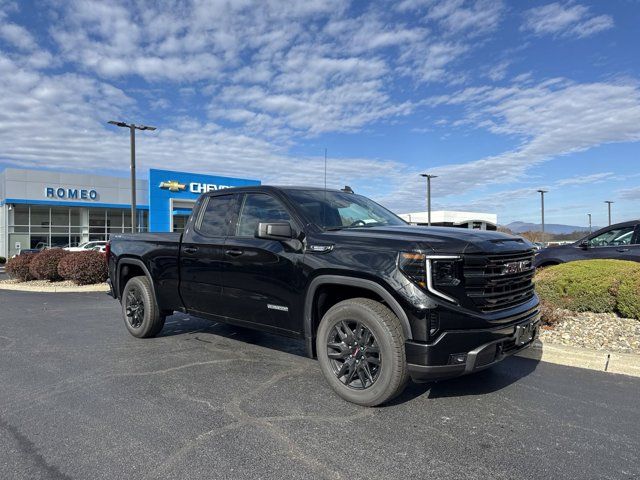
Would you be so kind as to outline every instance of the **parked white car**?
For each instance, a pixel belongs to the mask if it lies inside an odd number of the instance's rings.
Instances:
[[[107,243],[106,241],[92,241],[90,242],[86,242],[79,245],[75,247],[64,247],[65,250],[73,252],[95,250],[104,253]]]

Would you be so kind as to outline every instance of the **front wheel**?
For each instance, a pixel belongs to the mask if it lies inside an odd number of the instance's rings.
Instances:
[[[326,379],[333,389],[345,400],[364,406],[375,406],[387,402],[402,392],[408,381],[408,376],[404,346],[404,336],[399,319],[383,304],[374,300],[363,298],[356,298],[343,301],[335,305],[323,316],[317,332],[316,347],[321,369]]]
[[[125,286],[122,296],[122,309],[125,325],[131,335],[140,338],[147,338],[156,336],[163,328],[165,321],[165,317],[160,310],[155,300],[152,287],[149,279],[145,276],[138,276],[130,279]]]

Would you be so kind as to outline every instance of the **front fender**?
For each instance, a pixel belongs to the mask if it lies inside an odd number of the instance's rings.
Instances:
[[[406,339],[411,339],[413,338],[409,320],[404,310],[398,302],[388,290],[378,283],[371,280],[361,278],[342,275],[320,275],[312,280],[309,285],[305,296],[304,309],[304,327],[305,341],[307,354],[310,358],[314,358],[314,347],[315,333],[313,330],[313,306],[317,289],[321,286],[329,284],[334,285],[344,285],[366,289],[380,296],[399,319]]]

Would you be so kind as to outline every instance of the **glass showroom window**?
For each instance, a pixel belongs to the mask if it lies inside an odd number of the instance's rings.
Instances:
[[[13,209],[13,217],[9,224],[10,248],[17,251],[16,245],[20,243],[20,249],[33,248],[64,247],[80,241],[80,209],[71,209],[64,207],[54,207],[15,205]],[[72,232],[72,219],[75,224]]]
[[[29,206],[25,205],[14,205],[9,208],[8,229],[9,255],[12,256],[18,253],[21,249],[26,249],[30,247],[30,237],[29,232],[30,228],[29,213]]]
[[[69,208],[65,207],[51,207],[51,228],[49,246],[62,248],[65,247],[70,246],[70,239],[69,237],[70,233],[69,226],[70,228]]]
[[[81,217],[81,208],[69,208],[69,246],[75,247],[76,246],[83,242],[83,227]],[[86,229],[84,233],[86,234]]]
[[[146,232],[148,229],[148,211],[137,209],[137,232]],[[128,209],[123,211],[123,226],[125,232],[131,232],[131,213]]]
[[[131,214],[129,209],[101,209],[89,210],[89,241],[102,241],[109,240],[110,236],[114,234],[131,232]],[[141,210],[137,210],[138,224],[138,232],[147,231],[148,212]]]
[[[30,206],[30,244],[29,248],[36,249],[43,249],[50,245],[50,228],[51,224],[50,211],[50,207],[38,206]]]
[[[89,241],[107,241],[107,210],[99,209],[91,209],[89,212]]]

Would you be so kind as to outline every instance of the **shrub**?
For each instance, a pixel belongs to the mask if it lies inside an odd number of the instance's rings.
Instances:
[[[545,268],[536,275],[536,289],[542,301],[548,308],[555,309],[560,308],[579,312],[586,311],[601,313],[617,313],[626,317],[640,319],[640,263],[616,260],[604,260],[596,260],[576,261]]]
[[[62,278],[74,281],[77,285],[82,285],[100,283],[106,281],[108,276],[108,272],[104,254],[96,251],[86,251],[84,252],[73,252],[64,257],[58,266],[58,272]]]
[[[6,271],[10,278],[19,280],[20,281],[26,281],[33,280],[33,277],[30,272],[29,266],[32,261],[38,254],[23,254],[12,258],[7,262]]]
[[[45,250],[34,256],[34,257],[29,266],[31,275],[38,280],[60,281],[62,278],[58,273],[58,265],[61,259],[70,253],[60,248],[55,248],[53,249]]]
[[[6,258],[1,256],[0,257],[0,265],[2,265],[6,263]]]
[[[540,301],[540,312],[543,325],[552,326],[556,324],[562,317],[561,311],[557,309],[554,305],[547,301],[541,298]]]
[[[69,252],[68,254],[61,258],[58,264],[58,274],[62,279],[67,280],[71,280],[72,271],[73,265],[75,262],[74,258],[77,252]]]

